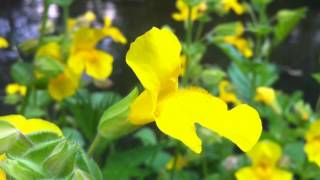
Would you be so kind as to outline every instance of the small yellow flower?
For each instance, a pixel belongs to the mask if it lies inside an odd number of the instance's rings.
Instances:
[[[220,81],[219,86],[219,98],[220,98],[226,102],[227,103],[232,103],[236,105],[241,104],[241,101],[237,98],[236,94],[232,91],[232,86],[229,81],[225,80],[221,80],[223,81]]]
[[[306,153],[309,161],[316,163],[320,168],[320,120],[316,120],[318,121],[313,122],[310,127],[308,131],[305,136],[306,142],[305,147],[304,145],[304,150]]]
[[[258,87],[256,90],[256,95],[255,100],[266,104],[267,105],[271,105],[275,102],[276,98],[276,94],[274,90],[274,89],[267,87]]]
[[[27,87],[23,85],[21,85],[17,83],[10,83],[12,84],[8,84],[5,89],[7,95],[11,95],[18,94],[22,96],[25,96],[27,91]]]
[[[176,3],[176,7],[179,11],[172,14],[172,18],[177,21],[185,21],[188,19],[189,13],[189,8],[187,4],[185,4],[183,0],[177,0]],[[191,12],[191,20],[193,21],[197,19],[203,15],[207,8],[206,2],[203,2],[198,5],[194,7],[192,7]]]
[[[91,11],[87,11],[83,16],[83,18],[89,22],[92,22],[96,20],[96,18],[95,14]]]
[[[109,17],[105,17],[104,22],[103,33],[104,31],[105,36],[110,36],[114,41],[122,44],[126,44],[127,43],[127,39],[125,37],[118,28],[117,28],[113,26],[112,27],[112,22],[110,18]]]
[[[241,15],[245,12],[245,8],[244,5],[241,4],[237,1],[239,0],[222,0],[221,2],[224,10],[227,14],[230,10],[233,10],[237,15]]]
[[[258,140],[262,130],[261,121],[258,112],[253,108],[247,105],[243,104],[229,110],[226,103],[220,99],[211,95],[203,89],[195,87],[183,88],[178,88],[178,78],[180,74],[182,61],[180,57],[181,49],[181,44],[175,35],[169,29],[165,29],[152,28],[152,29],[136,39],[131,45],[126,57],[126,62],[135,73],[145,89],[137,98],[131,106],[131,111],[129,115],[129,119],[133,124],[142,125],[155,121],[159,129],[166,134],[182,142],[196,153],[200,153],[202,149],[202,143],[196,132],[195,122],[227,138],[236,144],[244,151],[248,151]]]
[[[187,167],[188,162],[186,158],[180,154],[179,154],[174,158],[170,159],[170,160],[166,165],[166,169],[169,170],[174,170],[172,169],[180,170],[184,168],[186,165]]]
[[[0,49],[9,47],[9,45],[8,41],[4,38],[0,36]]]
[[[60,101],[67,97],[72,96],[77,90],[79,86],[80,76],[78,75],[73,72],[68,68],[66,68],[64,72],[49,80],[48,88],[50,96],[57,101]]]
[[[96,29],[82,28],[77,31],[74,35],[73,40],[73,44],[71,50],[71,54],[68,60],[68,67],[74,72],[79,75],[84,71],[90,76],[98,80],[103,80],[109,77],[112,71],[113,57],[109,54],[103,51],[98,50],[95,48],[96,44],[104,37],[104,33]]]
[[[36,54],[37,59],[39,57],[47,57],[52,58],[56,60],[62,60],[61,50],[60,45],[56,42],[50,42],[46,44],[41,46],[37,51]]]
[[[281,169],[277,167],[277,164],[280,159],[282,155],[282,151],[280,146],[276,143],[268,140],[264,140],[259,142],[254,146],[252,150],[247,153],[252,162],[252,166],[242,168],[235,173],[237,180],[291,180],[293,177],[292,173]]]

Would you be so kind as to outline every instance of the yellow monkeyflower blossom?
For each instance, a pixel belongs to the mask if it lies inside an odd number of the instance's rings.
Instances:
[[[125,37],[118,28],[117,28],[113,26],[112,27],[112,22],[110,18],[109,17],[105,17],[104,20],[104,24],[103,31],[105,36],[110,36],[114,41],[122,44],[126,44],[127,43],[127,39]]]
[[[69,68],[65,68],[65,70],[64,72],[49,80],[48,88],[50,96],[54,99],[58,101],[60,101],[67,97],[72,96],[77,90],[79,86],[80,76],[76,74],[71,70]]]
[[[0,49],[9,47],[9,43],[8,42],[5,38],[0,36]]]
[[[316,120],[318,121],[313,122],[310,127],[308,131],[305,136],[306,142],[305,147],[304,145],[304,150],[306,153],[309,161],[316,163],[320,168],[320,120]]]
[[[46,44],[41,46],[37,51],[36,53],[36,57],[48,57],[52,58],[56,60],[61,60],[62,58],[61,50],[60,46],[58,42],[50,42]]]
[[[226,80],[221,80],[223,81],[220,81],[218,86],[219,90],[219,98],[220,98],[226,102],[227,103],[232,103],[236,105],[241,104],[241,101],[237,98],[236,94],[232,91],[232,86],[230,82]]]
[[[172,14],[172,18],[177,21],[185,21],[188,19],[189,13],[189,8],[187,4],[182,0],[177,0],[176,3],[176,8],[177,8],[179,12],[176,12]],[[202,16],[205,11],[206,11],[207,7],[206,2],[203,2],[191,8],[191,20],[193,21],[197,19]]]
[[[25,96],[27,91],[27,87],[23,85],[21,85],[17,83],[11,83],[7,85],[5,89],[7,95],[11,95],[18,94],[22,96]]]
[[[131,106],[131,111],[129,115],[129,120],[134,124],[141,125],[155,121],[158,128],[166,134],[182,142],[196,153],[200,153],[202,149],[202,143],[196,132],[196,123],[213,131],[227,138],[239,146],[244,151],[248,151],[258,140],[262,130],[261,121],[258,112],[253,108],[247,105],[243,104],[229,110],[226,103],[220,99],[211,95],[203,89],[197,87],[181,88],[178,87],[178,78],[181,71],[181,60],[180,56],[181,50],[181,45],[178,39],[170,30],[165,28],[159,29],[155,27],[136,39],[131,45],[126,57],[126,62],[135,73],[145,89],[136,99]]]
[[[40,119],[26,119],[24,116],[20,115],[8,115],[6,116],[0,116],[0,121],[5,121],[9,123],[19,130],[22,133],[26,135],[35,133],[40,132],[49,132],[57,134],[59,136],[63,136],[63,134],[60,128],[51,122]]]
[[[90,76],[98,80],[103,80],[110,76],[112,69],[113,57],[109,54],[103,51],[95,49],[96,44],[104,37],[104,33],[97,29],[86,28],[82,28],[75,33],[73,37],[73,43],[71,49],[71,54],[68,60],[68,65],[72,71],[80,75],[84,71]]]
[[[186,158],[180,154],[177,155],[177,156],[171,159],[170,160],[166,165],[166,169],[169,170],[174,170],[172,169],[180,170],[184,168],[186,165],[187,167],[188,162]]]
[[[256,93],[255,100],[266,104],[267,105],[272,105],[276,100],[276,94],[273,88],[265,87],[259,87],[256,89]]]
[[[243,24],[239,23],[238,24],[236,28],[235,33],[234,35],[229,35],[224,37],[224,42],[228,44],[230,44],[234,46],[239,50],[242,55],[248,58],[252,57],[253,56],[253,52],[250,46],[250,43],[244,38],[242,36],[244,33],[245,28],[244,28]]]
[[[245,11],[245,6],[238,2],[238,0],[221,0],[221,3],[223,7],[223,10],[228,13],[231,9],[232,10],[238,15],[242,15]]]
[[[281,169],[277,167],[277,164],[280,159],[282,155],[282,151],[280,146],[276,143],[268,140],[264,140],[259,142],[254,146],[252,150],[247,153],[252,162],[252,166],[242,168],[236,172],[236,176],[237,180],[290,180],[293,178],[293,174],[287,171]]]

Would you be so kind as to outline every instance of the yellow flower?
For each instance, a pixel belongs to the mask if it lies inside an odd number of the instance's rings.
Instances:
[[[8,84],[5,89],[7,95],[11,95],[18,94],[22,96],[25,96],[27,91],[27,87],[23,85],[21,85],[17,83],[10,83],[12,84]]]
[[[304,149],[308,157],[308,161],[316,163],[320,168],[320,120],[316,120],[318,121],[313,122],[310,127],[308,131],[305,136],[306,142]]]
[[[62,60],[61,50],[60,45],[56,42],[50,42],[46,44],[41,46],[37,51],[36,53],[36,57],[47,57],[52,58],[56,60]]]
[[[74,18],[68,18],[67,21],[67,28],[68,32],[72,31],[76,26],[77,24],[77,20]]]
[[[77,90],[79,85],[80,77],[80,76],[76,74],[71,70],[67,68],[66,67],[64,72],[49,80],[48,88],[49,92],[49,93],[54,100],[60,101],[67,97],[72,96]]]
[[[74,35],[73,40],[73,44],[71,50],[71,54],[68,60],[68,65],[72,71],[76,73],[76,74],[80,74],[84,71],[90,76],[98,80],[103,80],[110,76],[112,69],[113,57],[109,54],[103,51],[95,49],[96,44],[104,37],[103,33],[96,29],[84,28],[77,31]]]
[[[105,35],[106,36],[110,36],[114,41],[122,44],[126,44],[127,43],[127,39],[125,37],[118,28],[112,26],[112,22],[110,18],[109,17],[105,17],[104,22],[104,26],[103,31]]]
[[[239,146],[242,150],[247,151],[256,143],[259,138],[262,129],[260,117],[256,110],[247,105],[240,105],[229,111],[225,102],[218,98],[213,96],[200,88],[193,87],[178,89],[178,77],[181,71],[181,64],[182,62],[180,57],[181,45],[176,36],[168,29],[164,29],[152,28],[152,29],[136,39],[131,45],[126,57],[126,62],[135,73],[145,89],[132,104],[129,116],[129,120],[134,124],[142,125],[151,122],[155,120],[156,124],[161,131],[170,136],[181,141],[192,150],[197,153],[200,153],[202,149],[202,143],[196,132],[195,122],[227,138]]]
[[[82,17],[89,22],[92,22],[96,20],[96,18],[95,14],[91,11],[87,11]]]
[[[225,80],[221,80],[223,81],[220,81],[219,86],[219,98],[220,98],[226,102],[227,103],[232,103],[236,105],[241,104],[241,101],[237,98],[236,94],[232,91],[232,86],[229,81]]]
[[[189,8],[187,4],[185,4],[183,0],[177,0],[176,3],[176,7],[179,11],[172,14],[172,18],[177,21],[185,21],[188,19],[189,13]],[[207,7],[206,3],[204,2],[201,3],[194,7],[192,7],[191,12],[191,20],[193,21],[197,19],[202,16],[205,11],[206,11]]]
[[[166,169],[169,170],[174,170],[172,169],[180,170],[184,168],[186,165],[187,167],[188,162],[186,158],[180,154],[179,154],[174,158],[170,159],[170,160],[166,165]]]
[[[0,49],[9,47],[9,45],[8,41],[4,38],[0,36]]]
[[[280,146],[276,143],[271,141],[265,140],[259,142],[254,146],[252,150],[247,153],[252,162],[252,166],[242,168],[236,172],[236,176],[237,180],[291,180],[293,177],[292,173],[278,168],[277,164],[280,159],[282,155],[282,151]]]
[[[51,122],[40,119],[26,119],[24,116],[20,115],[9,115],[5,116],[0,116],[0,121],[5,121],[9,123],[19,130],[22,133],[26,135],[31,134],[38,132],[49,132],[57,134],[59,136],[63,136],[63,134],[59,127],[52,123]]]
[[[245,7],[241,4],[237,1],[239,0],[223,0],[221,1],[224,11],[228,13],[231,9],[232,10],[238,15],[242,15],[245,11]]]
[[[271,105],[275,102],[276,98],[276,94],[274,90],[274,89],[267,87],[258,87],[256,90],[256,95],[255,100],[266,104],[267,105]]]

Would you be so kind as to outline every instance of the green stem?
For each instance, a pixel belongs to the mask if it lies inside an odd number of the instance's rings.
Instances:
[[[206,158],[205,153],[203,153],[202,158],[202,170],[204,178],[205,179],[207,179],[208,173],[207,161]]]
[[[200,39],[204,28],[205,23],[202,21],[200,21],[198,26],[195,38],[196,41]]]
[[[176,150],[173,164],[173,168],[170,173],[170,180],[174,180],[175,178],[176,171],[176,167],[178,156],[178,147],[176,147],[175,152]]]
[[[47,21],[48,19],[48,15],[49,3],[45,0],[44,1],[44,11],[41,22],[40,31],[40,35],[39,39],[40,43],[39,42],[40,46],[43,42],[43,38],[45,34]]]
[[[68,32],[68,26],[69,12],[69,6],[67,5],[63,7],[63,15],[64,27],[64,31],[66,35]]]
[[[89,157],[93,157],[94,153],[96,149],[100,143],[100,142],[103,138],[98,132],[94,139],[90,146],[89,145],[88,154]]]
[[[182,79],[182,85],[185,86],[186,86],[189,80],[190,72],[190,63],[191,59],[190,50],[192,42],[192,36],[193,24],[191,15],[192,7],[193,6],[189,6],[187,23],[186,26],[186,50],[185,54],[187,59],[186,60],[186,70],[184,75]]]

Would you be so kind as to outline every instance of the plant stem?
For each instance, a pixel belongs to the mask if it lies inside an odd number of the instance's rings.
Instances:
[[[178,147],[176,147],[175,150],[175,155],[173,165],[173,169],[171,171],[170,176],[170,180],[174,180],[176,172],[176,166],[178,158]]]
[[[202,171],[204,179],[207,179],[208,174],[208,170],[206,157],[204,152],[203,151],[202,158]]]
[[[68,32],[68,26],[69,12],[69,6],[67,5],[66,4],[63,8],[63,15],[64,27],[64,31],[66,35]]]
[[[89,145],[88,154],[89,157],[93,157],[94,153],[100,142],[103,138],[102,137],[98,132],[94,139],[90,146]]]
[[[46,26],[48,18],[48,14],[49,4],[46,0],[42,1],[44,2],[44,10],[41,22],[40,32],[39,43],[40,41],[39,45],[41,45],[43,42],[43,38],[46,30]]]

